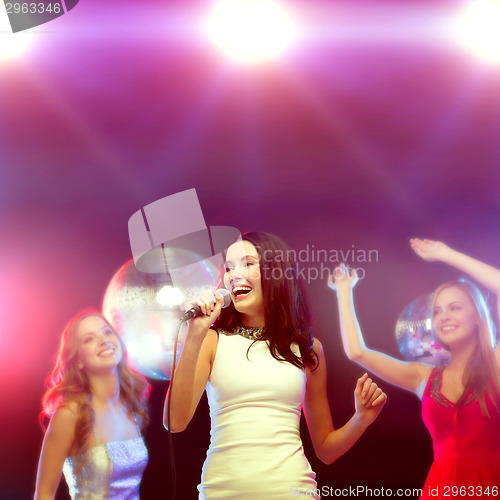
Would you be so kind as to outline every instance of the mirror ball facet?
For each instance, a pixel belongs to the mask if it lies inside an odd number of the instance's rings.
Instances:
[[[446,350],[438,340],[432,330],[431,307],[432,293],[418,298],[411,302],[401,313],[396,323],[395,334],[399,350],[404,358],[409,361],[419,361],[424,362],[438,366],[444,363],[448,360],[450,355],[448,350]]]
[[[103,302],[103,312],[105,316],[122,338],[126,346],[130,363],[135,370],[150,378],[164,380],[169,379],[172,367],[174,338],[177,328],[179,316],[185,302],[191,300],[204,290],[214,290],[219,272],[214,259],[198,260],[190,251],[179,249],[158,249],[156,258],[164,258],[161,252],[167,253],[166,263],[195,262],[185,267],[176,267],[175,272],[155,273],[147,273],[138,271],[132,259],[127,262],[115,273],[106,290]],[[177,348],[177,361],[182,349],[186,330],[185,322],[180,331]]]

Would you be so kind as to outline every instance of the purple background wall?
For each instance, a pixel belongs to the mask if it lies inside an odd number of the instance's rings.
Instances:
[[[454,9],[460,2],[383,2],[350,2],[339,22],[329,1],[293,2],[310,28],[309,35],[285,59],[258,69],[229,64],[196,33],[194,21],[208,3],[83,0],[66,15],[38,29],[33,51],[10,63],[0,63],[0,376],[1,401],[0,496],[4,499],[26,499],[32,494],[42,432],[37,421],[44,380],[61,330],[68,318],[85,305],[100,306],[106,286],[117,269],[131,257],[127,231],[127,219],[143,205],[185,189],[196,188],[207,224],[275,232],[297,250],[313,245],[318,249],[376,249],[379,261],[365,264],[366,277],[357,285],[357,307],[368,345],[397,355],[393,325],[406,304],[457,273],[443,265],[422,262],[409,250],[408,239],[414,236],[436,238],[499,267],[500,73],[498,67],[485,66],[453,45],[431,39],[413,18],[413,7],[428,21],[442,18],[430,8]],[[383,413],[352,451],[330,466],[323,466],[309,453],[320,486],[420,487],[431,460],[431,442],[420,419],[418,399],[386,384],[389,401]],[[324,344],[329,368],[329,396],[336,425],[342,425],[352,413],[352,389],[361,369],[346,360],[341,347],[333,294],[319,278],[308,285],[314,305],[316,334]],[[155,381],[151,403],[152,423],[146,434],[151,458],[142,485],[144,499],[169,498],[170,477],[166,435],[161,426],[161,404],[168,384]],[[208,417],[204,403],[187,431],[175,437],[180,498],[193,499],[208,439]],[[385,35],[389,23],[409,28],[409,42]],[[328,36],[338,28],[344,34],[340,41]],[[374,5],[394,17],[375,16]]]

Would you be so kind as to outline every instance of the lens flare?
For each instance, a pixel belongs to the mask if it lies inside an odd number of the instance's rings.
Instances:
[[[500,63],[500,0],[478,0],[470,2],[460,14],[454,26],[454,33],[460,43],[464,45],[466,49],[470,51],[478,57],[487,62]]]
[[[233,60],[244,62],[258,62],[273,58],[285,51],[292,41],[295,34],[295,27],[290,16],[280,4],[269,0],[222,0],[216,6],[208,22],[207,29],[209,35],[216,45]]]
[[[27,32],[13,33],[10,25],[8,17],[6,12],[0,10],[0,62],[5,61],[13,60],[17,58],[29,48],[33,42],[34,34]]]

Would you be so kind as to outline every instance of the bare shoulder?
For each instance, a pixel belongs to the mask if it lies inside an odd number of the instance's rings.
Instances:
[[[314,337],[313,339],[313,343],[312,348],[314,352],[317,356],[323,355],[324,354],[323,349],[323,347],[321,343],[318,339]]]
[[[414,362],[410,364],[414,366],[415,370],[417,371],[419,375],[420,383],[416,387],[414,391],[417,396],[422,399],[423,394],[428,381],[434,367],[434,366],[424,363],[418,362]]]
[[[67,402],[62,405],[55,413],[52,417],[48,426],[45,438],[47,445],[52,449],[62,450],[62,454],[66,456],[69,454],[73,447],[76,425],[79,417],[78,408],[78,404],[75,402]]]
[[[212,329],[209,329],[205,338],[203,342],[201,352],[204,356],[210,363],[210,368],[213,363],[216,354],[218,342],[218,332]]]
[[[218,339],[218,335],[219,335],[217,331],[212,329],[209,329],[205,338],[205,342],[218,344],[217,343]]]
[[[58,433],[62,432],[63,433],[67,432],[74,433],[74,431],[79,414],[78,409],[78,404],[73,401],[65,403],[59,407],[51,419],[49,426],[49,430]]]
[[[432,371],[435,367],[436,366],[427,363],[419,362],[415,362],[415,364],[422,375],[428,377]]]
[[[321,343],[317,338],[313,338],[313,342],[312,349],[317,357],[317,363],[315,367],[307,367],[306,371],[307,378],[310,382],[312,379],[316,379],[326,377],[326,362],[323,347]]]
[[[211,352],[215,353],[215,351],[217,347],[219,334],[215,330],[211,329],[209,329],[205,338],[203,342],[203,349],[205,349]]]
[[[434,366],[426,363],[420,362],[411,362],[410,365],[413,365],[415,369],[419,374],[421,379],[426,382],[428,379],[431,373],[434,368]]]

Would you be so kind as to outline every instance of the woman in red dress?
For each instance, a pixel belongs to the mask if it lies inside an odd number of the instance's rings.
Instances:
[[[425,363],[401,361],[366,347],[355,313],[352,290],[358,280],[355,271],[350,271],[342,264],[329,279],[329,286],[337,292],[342,338],[345,351],[349,358],[375,373],[388,382],[417,394],[422,400],[422,417],[433,439],[434,459],[420,498],[448,498],[453,497],[494,498],[500,494],[500,347],[496,345],[495,332],[484,297],[475,285],[465,280],[441,284],[434,293],[431,310],[433,330],[441,343],[450,351],[451,356],[447,366],[434,367]],[[413,239],[410,244],[418,256],[428,261],[442,261],[466,273],[497,295],[500,311],[500,271],[450,248],[441,242]]]

